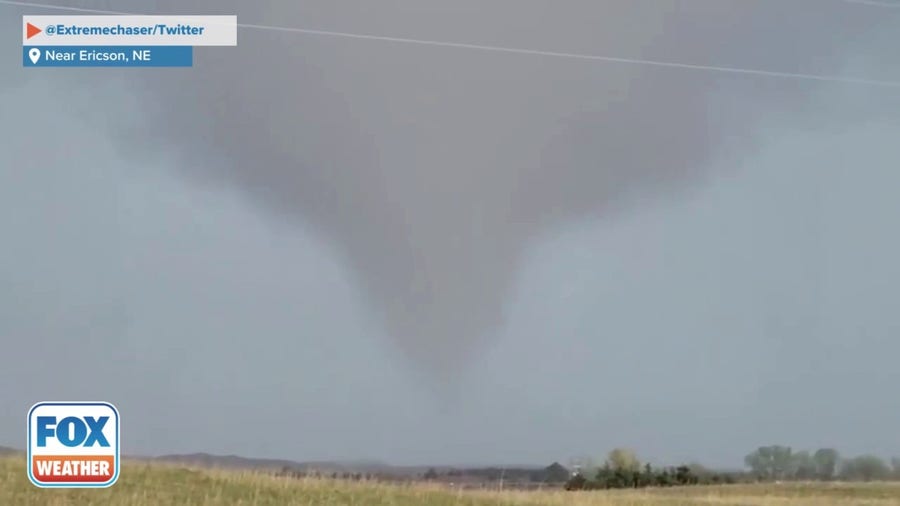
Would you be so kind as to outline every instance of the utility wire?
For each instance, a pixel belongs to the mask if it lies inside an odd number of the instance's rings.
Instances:
[[[896,88],[900,88],[900,81],[875,80],[871,79],[777,71],[653,60],[532,49],[409,38],[376,35],[257,24],[237,23],[240,28],[346,38],[352,39],[473,50],[512,54],[562,58],[613,63],[638,65],[700,71],[814,81]],[[143,15],[130,13],[9,0],[0,0],[0,4],[99,14],[126,15]],[[870,1],[866,0],[844,0],[852,3]]]

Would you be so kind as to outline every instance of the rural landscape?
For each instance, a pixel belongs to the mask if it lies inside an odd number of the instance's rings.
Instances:
[[[0,177],[0,506],[900,506],[900,296],[900,0],[0,0]]]
[[[422,506],[557,506],[677,506],[700,505],[735,506],[879,506],[900,505],[900,459],[893,459],[893,467],[873,455],[842,459],[834,449],[821,449],[812,454],[780,446],[768,446],[747,454],[745,471],[715,472],[696,464],[654,469],[650,463],[641,463],[629,449],[613,449],[601,465],[584,472],[569,470],[556,462],[544,468],[432,468],[396,467],[375,463],[303,463],[200,454],[126,459],[119,482],[107,490],[45,490],[34,487],[23,472],[24,454],[6,448],[0,458],[0,504],[63,506],[125,505],[130,506],[295,505]]]

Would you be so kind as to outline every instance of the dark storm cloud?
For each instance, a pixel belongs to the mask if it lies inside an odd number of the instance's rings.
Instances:
[[[719,147],[750,149],[759,120],[801,111],[814,83],[750,76],[727,76],[698,72],[323,37],[247,29],[240,32],[238,48],[197,48],[195,68],[135,77],[146,111],[138,126],[119,133],[144,149],[180,153],[179,171],[198,183],[231,185],[282,220],[311,225],[340,248],[369,300],[404,353],[445,380],[503,319],[504,306],[523,248],[539,233],[570,220],[605,214],[636,199],[651,198],[702,181],[708,157]],[[313,28],[709,64],[828,74],[839,74],[853,39],[885,20],[869,11],[826,2],[637,1],[557,3],[528,0],[496,2],[272,2],[239,3],[157,2],[154,12],[237,13],[241,22]],[[141,2],[117,2],[116,10],[147,10]],[[713,92],[722,99],[714,110],[708,99]]]

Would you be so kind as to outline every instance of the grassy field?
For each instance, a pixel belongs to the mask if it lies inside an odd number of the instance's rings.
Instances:
[[[0,457],[0,505],[63,506],[114,505],[150,506],[275,505],[446,506],[453,505],[486,506],[542,505],[563,506],[667,506],[708,505],[731,506],[823,506],[900,505],[900,484],[807,484],[700,487],[639,491],[584,492],[574,493],[559,491],[534,492],[488,491],[459,492],[428,485],[397,486],[360,482],[346,482],[327,480],[277,478],[261,474],[188,469],[158,464],[125,462],[118,482],[109,489],[81,490],[45,490],[34,487],[26,477],[24,456]]]

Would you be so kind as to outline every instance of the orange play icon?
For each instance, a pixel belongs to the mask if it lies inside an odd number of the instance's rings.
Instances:
[[[26,23],[26,39],[30,39],[31,38],[42,31],[42,29],[30,23]]]

